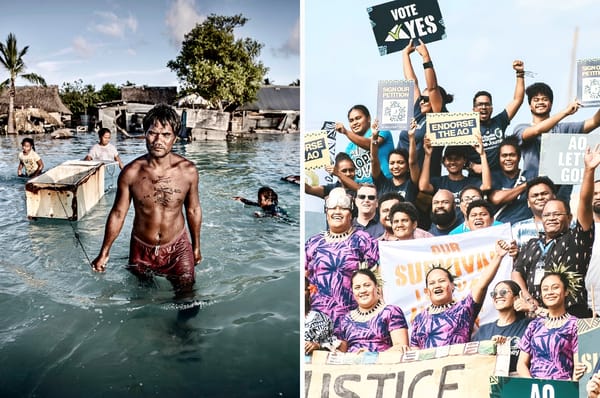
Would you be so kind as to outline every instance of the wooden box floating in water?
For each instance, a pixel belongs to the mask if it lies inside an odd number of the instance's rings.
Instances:
[[[63,163],[28,181],[25,186],[26,191],[27,213],[28,218],[49,218],[73,220],[79,220],[95,206],[105,192],[105,173],[108,174],[109,180],[113,181],[118,173],[118,169],[115,169],[112,163],[106,165],[102,162],[96,161],[87,161],[71,160]]]

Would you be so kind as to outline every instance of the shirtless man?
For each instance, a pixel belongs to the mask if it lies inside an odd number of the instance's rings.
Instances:
[[[153,274],[165,276],[172,284],[177,296],[191,292],[195,279],[194,266],[201,261],[200,234],[202,215],[198,192],[198,173],[194,164],[181,156],[171,152],[180,124],[179,117],[173,108],[160,103],[149,111],[143,121],[147,149],[148,153],[134,160],[125,167],[120,174],[114,203],[107,220],[103,242],[99,255],[92,262],[93,271],[104,272],[108,261],[110,248],[120,232],[125,220],[131,201],[133,201],[135,212],[131,239],[128,269],[142,280],[150,279]],[[191,237],[191,242],[185,227],[185,217]],[[183,215],[182,206],[185,206],[186,217]]]

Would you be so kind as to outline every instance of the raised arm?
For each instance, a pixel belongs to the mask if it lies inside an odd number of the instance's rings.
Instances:
[[[591,118],[584,121],[584,125],[583,130],[584,133],[588,133],[600,126],[600,108]]]
[[[305,188],[304,190],[306,194],[319,197],[324,199],[325,193],[325,187],[323,186],[313,186],[305,182],[304,186]]]
[[[482,183],[480,188],[483,192],[490,190],[492,186],[492,182],[491,173],[488,162],[486,153],[483,147],[481,134],[476,132],[476,136],[478,143],[473,146],[479,155],[481,160],[481,169]]]
[[[359,185],[354,179],[352,179],[341,172],[337,166],[331,166],[326,168],[327,172],[337,177],[345,188],[350,189],[354,191],[358,191]]]
[[[418,84],[418,80],[413,68],[410,56],[412,52],[416,50],[413,44],[413,40],[410,40],[408,45],[407,45],[402,52],[403,66],[404,77],[406,80],[410,80],[414,81],[414,100],[415,104],[421,97],[421,92]]]
[[[430,181],[430,173],[432,152],[432,148],[430,139],[426,136],[423,141],[424,157],[421,173],[419,178],[419,182],[418,186],[420,191],[428,193],[433,193],[434,188]]]
[[[576,99],[575,101],[568,105],[565,109],[558,113],[536,124],[531,126],[524,130],[522,136],[522,140],[525,141],[536,137],[542,134],[547,132],[566,117],[573,114],[577,112],[577,111],[581,105]]]
[[[481,273],[480,277],[472,286],[471,291],[473,299],[476,303],[482,304],[485,297],[485,294],[489,285],[495,276],[503,259],[510,249],[510,243],[503,240],[497,240],[495,249],[496,254],[487,267],[485,267]]]
[[[522,104],[524,99],[525,89],[525,82],[524,75],[525,77],[524,65],[523,61],[519,60],[514,60],[512,66],[516,73],[516,82],[515,89],[512,101],[505,108],[508,115],[509,121],[515,116]]]
[[[441,112],[443,105],[443,101],[441,93],[439,89],[436,75],[430,55],[424,42],[419,38],[419,44],[416,48],[416,50],[422,57],[423,66],[430,104],[433,112]]]
[[[366,137],[362,135],[357,134],[351,129],[346,129],[342,122],[336,122],[335,126],[335,130],[341,134],[346,135],[351,142],[362,148],[366,150],[370,150],[371,142],[371,138]],[[378,140],[379,145],[383,143],[385,139],[379,135]]]
[[[408,151],[409,155],[408,162],[410,173],[410,177],[413,184],[418,187],[421,171],[421,169],[418,162],[418,158],[416,146],[416,139],[415,135],[417,126],[416,120],[414,118],[411,122],[410,128],[408,131],[409,145],[409,149]]]
[[[580,190],[580,195],[577,213],[577,219],[584,230],[587,231],[592,227],[594,221],[593,216],[592,203],[594,187],[594,178],[595,170],[600,163],[600,144],[597,144],[593,150],[588,147],[585,152],[584,157],[584,165],[585,165],[583,178]]]
[[[375,120],[371,127],[372,134],[371,139],[370,149],[371,161],[371,172],[373,181],[379,178],[382,173],[381,170],[381,166],[379,157],[378,152],[379,144],[379,140],[378,142],[379,137],[378,120]]]

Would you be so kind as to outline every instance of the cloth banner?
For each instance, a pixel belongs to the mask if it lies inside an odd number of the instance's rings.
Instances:
[[[425,277],[430,266],[440,264],[445,267],[450,267],[450,272],[456,277],[454,299],[459,300],[469,292],[472,285],[478,278],[483,268],[488,266],[495,254],[495,242],[500,239],[507,241],[512,240],[510,223],[503,224],[460,234],[400,241],[379,241],[381,275],[383,279],[383,294],[385,302],[401,307],[410,326],[417,313],[425,309],[431,303],[425,293]],[[495,277],[489,285],[479,317],[479,324],[489,323],[497,319],[497,313],[489,296],[496,283],[502,280],[510,279],[512,268],[512,258],[506,254]]]
[[[586,385],[592,375],[592,372],[599,360],[600,356],[600,346],[598,343],[600,340],[600,318],[581,319],[578,320],[578,352],[574,362],[585,364],[587,369],[586,372],[579,381],[579,398],[587,398]]]

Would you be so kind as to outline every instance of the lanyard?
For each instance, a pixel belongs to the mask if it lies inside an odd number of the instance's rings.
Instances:
[[[555,242],[555,241],[553,238],[550,242],[544,245],[541,240],[538,240],[538,245],[541,251],[541,259],[539,259],[543,261],[545,258],[550,249],[552,248]]]

